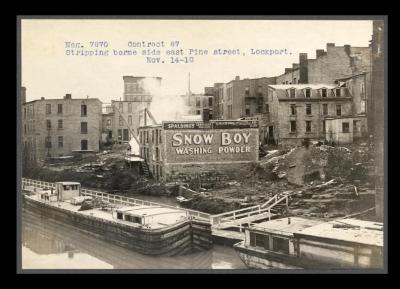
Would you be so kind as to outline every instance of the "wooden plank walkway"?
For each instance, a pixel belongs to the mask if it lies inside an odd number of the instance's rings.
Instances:
[[[219,224],[213,226],[219,229],[225,229],[231,227],[238,227],[243,224],[253,223],[264,219],[268,219],[269,217],[273,217],[277,215],[272,213],[269,216],[268,212],[260,214],[259,214],[234,220],[226,222]]]

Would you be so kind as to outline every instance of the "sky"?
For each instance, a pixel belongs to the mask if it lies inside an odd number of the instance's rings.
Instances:
[[[352,46],[368,46],[372,33],[372,21],[312,20],[184,20],[93,20],[72,19],[66,20],[44,19],[23,19],[21,27],[21,84],[27,88],[27,102],[39,98],[60,98],[67,93],[71,93],[73,98],[97,98],[106,103],[123,97],[123,75],[142,76],[161,76],[163,93],[171,95],[185,94],[188,90],[188,72],[191,76],[191,92],[202,93],[205,86],[211,86],[217,82],[228,82],[238,76],[242,78],[252,78],[278,76],[284,72],[285,67],[291,67],[293,63],[298,63],[298,53],[308,53],[308,58],[315,58],[315,49],[326,49],[326,43],[333,43],[337,46],[348,44]],[[210,54],[215,49],[240,49],[241,53],[245,52],[246,56],[195,56],[193,63],[170,64],[168,57],[161,56],[165,62],[160,64],[146,63],[143,56],[66,56],[65,51],[65,42],[80,42],[88,50],[90,41],[107,41],[110,49],[130,49],[127,42],[148,41],[164,41],[168,46],[171,41],[179,41],[179,48],[186,49],[194,48],[208,49]],[[253,56],[249,54],[250,48],[259,49],[286,49],[292,54],[282,55]]]

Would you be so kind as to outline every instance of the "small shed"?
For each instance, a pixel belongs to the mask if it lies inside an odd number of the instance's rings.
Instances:
[[[80,196],[81,188],[81,184],[77,182],[57,182],[56,185],[56,192],[59,201],[63,201],[72,199],[72,198]]]

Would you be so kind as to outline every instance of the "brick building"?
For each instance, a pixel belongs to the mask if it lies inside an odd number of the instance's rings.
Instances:
[[[138,76],[140,77],[132,76],[123,76],[124,84],[124,88],[123,101],[132,101],[136,102],[140,101],[147,102],[151,102],[153,96],[155,92],[159,90],[161,86],[161,82],[162,78],[160,77],[148,77]]]
[[[46,158],[70,155],[75,151],[99,151],[101,137],[102,123],[102,105],[101,101],[95,98],[77,99],[72,99],[71,94],[67,94],[61,99],[43,99],[26,102],[23,106],[22,129],[22,139],[24,150],[25,161],[37,163],[42,163]]]
[[[286,68],[285,73],[277,77],[276,82],[278,84],[303,84],[307,83],[314,84],[320,83],[329,84],[334,84],[335,80],[363,72],[371,70],[371,47],[353,47],[349,45],[337,46],[333,43],[327,43],[326,47],[326,51],[322,49],[316,49],[316,59],[308,59],[307,53],[299,53],[299,64],[292,64],[292,68]]]
[[[254,115],[265,113],[265,104],[267,99],[268,85],[276,83],[276,77],[267,77],[252,79],[243,79],[242,81],[238,75],[235,79],[225,84],[217,83],[214,86],[214,107],[217,107],[217,111],[214,111],[214,119],[237,119],[245,117],[256,116]]]
[[[139,132],[140,157],[145,160],[153,177],[159,180],[168,181],[189,181],[194,178],[206,178],[212,176],[218,176],[228,178],[232,176],[239,177],[248,172],[251,165],[258,161],[258,146],[259,138],[257,121],[214,121],[209,122],[197,121],[184,121],[164,122],[159,125],[140,126]]]
[[[110,140],[117,142],[130,142],[133,133],[137,134],[141,122],[143,122],[144,114],[144,109],[149,108],[155,94],[159,92],[162,78],[158,77],[145,77],[123,76],[124,84],[124,89],[123,100],[112,100],[110,105],[106,107],[103,116],[103,132]]]
[[[326,84],[290,84],[286,85],[270,85],[268,95],[268,112],[270,119],[268,126],[268,138],[283,144],[299,144],[304,138],[315,139],[324,139],[326,131],[325,122],[325,118],[352,116],[353,110],[352,96],[347,88]]]
[[[206,94],[195,94],[191,93],[186,96],[187,101],[186,102],[189,108],[188,115],[200,115],[204,117],[204,114],[207,113],[208,115],[208,119],[213,119],[214,117],[213,109],[214,107],[214,96],[208,91],[208,95]]]

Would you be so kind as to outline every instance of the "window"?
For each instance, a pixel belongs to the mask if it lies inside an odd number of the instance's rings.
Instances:
[[[328,104],[323,104],[323,115],[328,115]]]
[[[290,121],[290,132],[296,132],[296,121]]]
[[[311,132],[311,123],[313,122],[309,121],[306,121],[306,132]]]
[[[121,115],[119,118],[119,126],[123,126],[123,121]]]
[[[161,144],[162,143],[162,139],[161,130],[159,130],[159,143]]]
[[[132,125],[132,117],[130,114],[128,117],[128,121],[129,125]]]
[[[269,104],[266,104],[266,113],[269,113]]]
[[[246,116],[249,116],[250,114],[250,109],[248,108],[246,108],[245,112]]]
[[[360,95],[361,99],[365,99],[364,82],[361,82],[360,85]]]
[[[58,120],[58,129],[63,129],[63,120]]]
[[[151,135],[151,143],[154,143],[154,130],[152,130]]]
[[[87,116],[87,106],[85,105],[81,105],[81,116],[83,117]]]
[[[273,250],[279,252],[286,253],[284,254],[289,254],[289,241],[290,240],[281,238],[273,237]]]
[[[291,115],[296,115],[296,105],[295,104],[292,104],[290,105]]]
[[[196,97],[196,107],[200,107],[201,106],[200,97]]]
[[[46,124],[47,130],[50,130],[51,128],[51,120],[46,120]]]
[[[339,88],[335,90],[336,94],[336,97],[340,97],[341,95],[341,89]]]
[[[81,134],[87,134],[88,132],[87,122],[81,122]]]
[[[208,104],[211,108],[213,104],[213,99],[211,97],[209,98],[208,99]]]
[[[340,105],[336,105],[336,114],[337,116],[341,116],[342,112],[341,114],[341,105],[339,104]]]
[[[245,95],[246,97],[249,96],[249,86],[246,86],[245,89]]]
[[[311,104],[306,104],[306,115],[311,115],[312,113]]]
[[[200,110],[196,110],[196,114],[199,115],[200,115]]]
[[[123,104],[121,101],[119,104],[119,108],[120,112],[123,112]]]
[[[24,108],[24,119],[26,119],[27,114],[27,110],[25,106]]]
[[[366,102],[363,100],[361,100],[360,103],[360,113],[365,113],[366,111]]]
[[[311,96],[311,89],[307,89],[306,88],[305,93],[306,98],[310,98]]]
[[[259,97],[263,97],[262,86],[258,86],[258,95]]]
[[[297,79],[295,77],[293,80],[294,85],[295,84],[297,83]]]
[[[295,89],[291,89],[289,90],[290,96],[290,98],[295,98]]]
[[[321,89],[321,93],[322,97],[325,97],[323,98],[327,97],[327,89]]]
[[[123,218],[123,214],[121,212],[117,212],[117,219],[118,219],[122,220]]]
[[[62,114],[63,112],[63,108],[62,104],[58,104],[58,108],[57,112],[58,114]]]
[[[63,136],[59,136],[58,139],[58,147],[61,148],[63,147]]]
[[[350,132],[349,127],[349,122],[343,122],[342,125],[342,132],[344,133],[348,133]]]
[[[323,133],[327,132],[326,131],[326,125],[325,121],[322,121]]]
[[[46,148],[51,148],[52,147],[51,138],[49,135],[47,138],[46,136],[45,143]]]
[[[130,112],[131,114],[132,110],[132,104],[130,101],[128,104],[128,112]]]
[[[107,119],[107,126],[111,126],[111,119]]]
[[[27,131],[27,127],[25,123],[24,125],[24,132],[26,135]]]
[[[46,104],[46,114],[51,114],[51,104]]]

